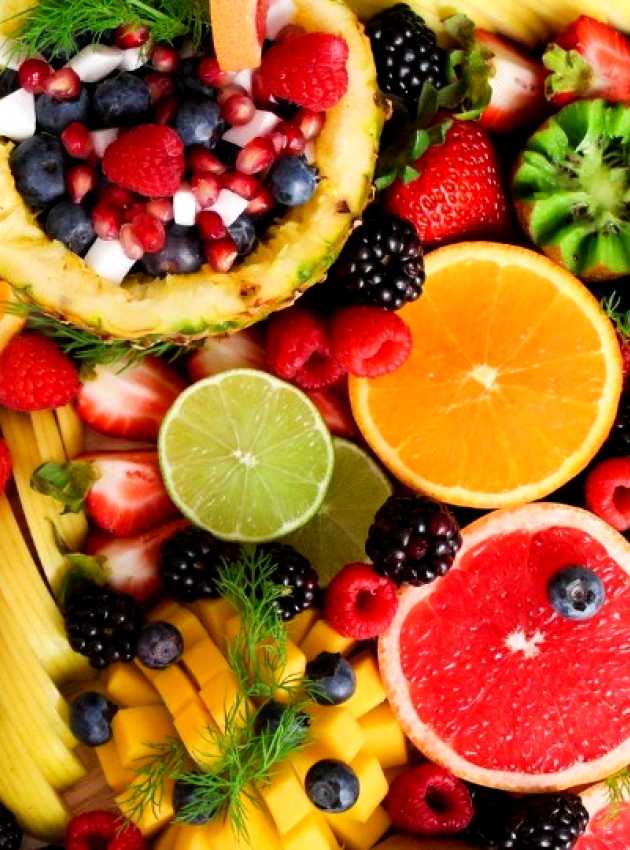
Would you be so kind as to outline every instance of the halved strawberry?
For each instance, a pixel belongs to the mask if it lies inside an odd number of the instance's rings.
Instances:
[[[100,365],[95,367],[95,377],[83,383],[77,398],[77,410],[81,419],[93,429],[108,436],[125,438],[133,440],[156,440],[160,425],[167,411],[185,387],[185,383],[174,368],[155,357],[147,357],[142,361],[122,371],[119,367]]]
[[[265,357],[262,333],[258,328],[250,328],[227,337],[208,337],[202,347],[196,350],[189,358],[187,362],[187,371],[192,381],[197,381],[230,369],[241,368],[264,369]]]
[[[337,386],[320,390],[308,391],[306,393],[316,406],[332,434],[347,438],[357,437],[357,429],[352,414],[347,393],[347,383],[345,379]]]

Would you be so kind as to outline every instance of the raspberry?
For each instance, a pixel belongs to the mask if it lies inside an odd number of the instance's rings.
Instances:
[[[14,337],[0,354],[0,404],[10,409],[24,412],[55,408],[66,404],[75,397],[80,387],[78,373],[72,361],[58,349],[54,342],[36,333],[28,332]]]
[[[0,493],[4,492],[12,473],[12,462],[9,450],[5,441],[0,438]]]
[[[159,125],[144,124],[132,129],[117,139],[106,149],[103,160],[103,170],[110,181],[122,187],[149,197],[160,197],[173,196],[180,184],[185,170],[184,146],[177,133],[170,127]]]
[[[395,827],[412,833],[428,835],[458,832],[468,828],[473,816],[473,806],[470,792],[465,783],[443,768],[432,764],[426,763],[411,768],[395,778],[391,784],[385,805]]]
[[[336,383],[344,376],[344,369],[331,355],[329,340],[325,323],[313,313],[301,308],[293,308],[274,315],[268,325],[266,353],[266,360],[269,370],[278,376],[308,390],[319,389]]]
[[[363,377],[374,377],[390,373],[402,366],[410,354],[412,343],[411,331],[399,316],[384,309],[368,306],[356,306],[340,310],[333,318],[331,332],[331,342],[332,354],[343,367],[352,375]]]
[[[119,816],[113,812],[102,810],[95,810],[73,817],[66,828],[66,837],[65,846],[66,850],[90,850],[96,846],[111,850],[145,850],[147,845],[139,829],[133,824],[123,825]]]
[[[368,564],[354,563],[345,566],[332,580],[326,593],[325,616],[330,625],[342,635],[362,640],[379,636],[389,627],[395,615],[398,603],[396,584],[388,578],[378,575]]]
[[[630,529],[630,457],[620,457],[605,460],[597,465],[589,472],[585,486],[585,499],[587,507],[594,513],[608,523],[614,528],[622,532]]]
[[[306,33],[277,44],[265,53],[261,68],[261,86],[267,95],[286,100],[316,112],[327,110],[336,105],[348,89],[348,75],[347,70],[348,46],[343,38],[327,33]]]

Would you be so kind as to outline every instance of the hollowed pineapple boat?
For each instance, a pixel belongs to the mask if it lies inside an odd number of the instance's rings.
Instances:
[[[298,0],[296,23],[311,31],[326,31],[342,36],[349,46],[349,88],[339,104],[327,114],[326,123],[316,145],[316,163],[320,178],[319,188],[308,204],[292,211],[268,232],[258,248],[237,268],[227,273],[215,273],[205,264],[199,272],[156,279],[131,274],[121,287],[106,281],[60,243],[49,240],[17,190],[8,162],[12,143],[0,144],[0,274],[46,312],[110,337],[137,339],[147,336],[180,340],[236,331],[291,303],[300,293],[324,277],[368,200],[384,113],[377,89],[374,64],[368,41],[353,11],[336,0]],[[15,13],[14,0],[0,0],[0,21]]]

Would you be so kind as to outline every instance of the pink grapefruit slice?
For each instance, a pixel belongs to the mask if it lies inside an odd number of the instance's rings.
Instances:
[[[612,802],[606,783],[601,783],[583,792],[581,796],[590,816],[588,828],[584,835],[579,838],[573,850],[628,850],[630,846],[630,794],[626,793],[623,801]]]
[[[604,522],[586,511],[555,504],[537,503],[488,515],[465,529],[463,546],[450,573],[428,586],[403,588],[395,620],[379,643],[380,670],[391,705],[408,737],[423,753],[461,777],[483,785],[515,791],[540,792],[591,784],[615,772],[630,761],[630,544]],[[559,616],[549,603],[546,589],[549,578],[564,566],[583,565],[597,573],[606,587],[606,602],[592,620],[576,621]]]

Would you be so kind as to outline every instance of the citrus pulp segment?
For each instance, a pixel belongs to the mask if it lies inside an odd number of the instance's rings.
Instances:
[[[400,312],[414,334],[411,358],[395,373],[375,379],[350,378],[352,409],[365,439],[390,470],[406,485],[452,504],[481,508],[508,507],[542,498],[570,480],[591,460],[607,436],[615,418],[622,382],[620,355],[613,328],[594,297],[576,278],[533,251],[511,246],[482,242],[457,244],[432,252],[427,258],[427,279],[423,296]]]
[[[238,368],[216,375],[193,385],[180,395],[163,422],[159,438],[160,461],[165,484],[172,499],[187,518],[221,538],[249,542],[273,539],[291,532],[308,521],[321,505],[331,478],[334,459],[330,435],[315,405],[299,390],[264,372]]]
[[[581,794],[582,800],[589,813],[590,820],[585,834],[579,838],[573,850],[626,850],[630,845],[630,788],[626,788],[626,792],[622,794],[623,800],[613,801],[607,783],[601,783],[588,789]]]
[[[598,781],[630,762],[630,718],[626,709],[630,684],[630,668],[627,657],[630,617],[630,544],[603,521],[583,510],[546,502],[487,515],[464,530],[462,548],[450,572],[430,585],[404,588],[394,622],[379,644],[380,670],[388,696],[400,723],[414,744],[426,755],[463,778],[484,785],[516,791],[550,791]],[[547,582],[560,568],[580,564],[596,573],[604,585],[606,596],[603,607],[590,620],[578,621],[559,616],[547,598]]]

